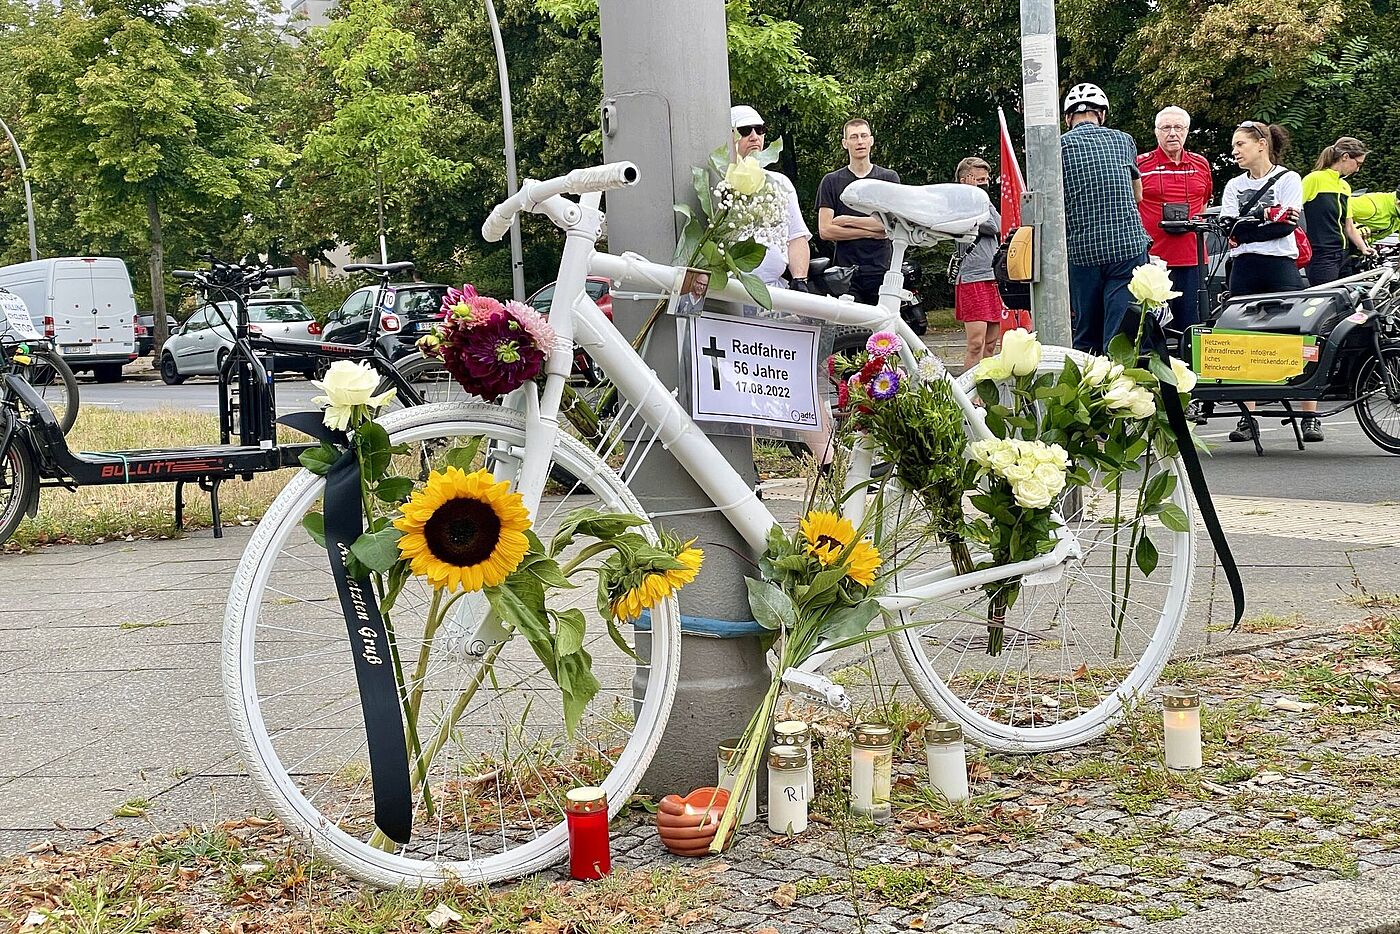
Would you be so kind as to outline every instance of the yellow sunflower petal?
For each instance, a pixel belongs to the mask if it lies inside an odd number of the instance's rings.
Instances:
[[[851,547],[847,560],[847,577],[862,586],[869,587],[873,582],[880,566],[881,557],[877,549],[867,541],[860,541]]]

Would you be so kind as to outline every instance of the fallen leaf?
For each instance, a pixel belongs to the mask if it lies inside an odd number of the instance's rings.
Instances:
[[[778,928],[771,926],[767,926],[755,930],[752,934],[779,934]]]
[[[907,926],[911,930],[923,930],[925,927],[925,919],[921,917],[912,919]]]
[[[1088,676],[1089,670],[1087,666],[1087,662],[1080,665],[1071,675],[1071,679],[1076,681]]]
[[[1252,780],[1254,784],[1265,785],[1271,785],[1286,780],[1286,776],[1282,773],[1271,771],[1262,771]]]
[[[1315,703],[1302,702],[1292,698],[1284,698],[1276,699],[1273,705],[1276,709],[1283,710],[1289,712],[1302,713],[1317,707]]]
[[[1339,708],[1339,713],[1346,715],[1362,713],[1368,712],[1370,708],[1366,706],[1348,705],[1341,705]]]
[[[32,929],[46,924],[49,920],[49,916],[45,913],[35,910],[31,910],[22,925],[22,929]]]
[[[777,906],[781,908],[790,908],[796,900],[797,892],[795,884],[791,883],[781,883],[774,892],[771,897],[772,902]]]
[[[439,930],[452,923],[462,921],[462,916],[445,903],[439,903],[425,918],[427,924],[435,930]]]

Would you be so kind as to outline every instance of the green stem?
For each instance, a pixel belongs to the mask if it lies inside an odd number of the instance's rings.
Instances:
[[[1129,550],[1124,562],[1123,591],[1119,604],[1115,626],[1114,659],[1118,658],[1121,651],[1122,634],[1131,590],[1132,570],[1136,562],[1136,550],[1145,526],[1142,522],[1143,504],[1148,483],[1152,449],[1150,445],[1144,455],[1143,478],[1139,487],[1135,511],[1135,523],[1130,542]]]
[[[598,541],[586,547],[577,555],[561,568],[561,575],[568,577],[575,571],[587,560],[610,549],[617,549],[616,545],[610,541]]]

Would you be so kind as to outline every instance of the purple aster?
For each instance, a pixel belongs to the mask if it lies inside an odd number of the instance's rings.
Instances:
[[[896,393],[900,383],[900,374],[896,371],[887,369],[875,376],[869,385],[869,391],[872,398],[881,401],[891,399]]]

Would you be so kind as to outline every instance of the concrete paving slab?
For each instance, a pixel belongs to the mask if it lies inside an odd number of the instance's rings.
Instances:
[[[127,801],[137,798],[148,798],[173,784],[169,781],[120,780],[112,776],[103,777],[57,778],[23,777],[13,779],[3,788],[7,802],[0,816],[5,830],[18,831],[46,831],[56,826],[73,829],[92,829],[111,817],[114,809]]]
[[[1289,891],[1260,893],[1248,901],[1191,914],[1181,919],[1150,926],[1152,934],[1315,934],[1393,934],[1400,931],[1400,871],[1385,870],[1366,874],[1360,880],[1330,882],[1293,889]]]

